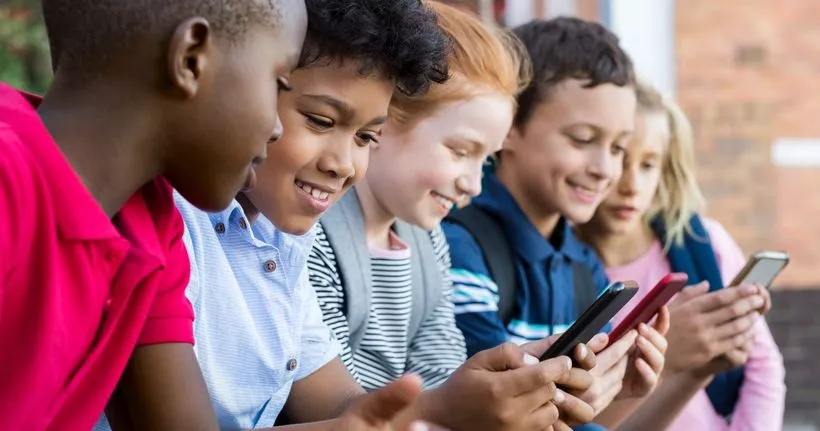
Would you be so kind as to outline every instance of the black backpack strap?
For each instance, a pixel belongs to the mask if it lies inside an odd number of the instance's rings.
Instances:
[[[577,314],[579,318],[583,313],[595,300],[597,296],[597,287],[593,278],[591,269],[585,263],[577,261],[572,261],[573,277],[573,284]]]
[[[464,208],[451,212],[447,220],[462,226],[472,235],[481,249],[491,277],[497,286],[499,299],[498,308],[498,314],[506,326],[512,318],[515,304],[515,297],[517,282],[515,270],[515,262],[512,247],[503,232],[502,227],[494,217],[475,205],[470,205]]]

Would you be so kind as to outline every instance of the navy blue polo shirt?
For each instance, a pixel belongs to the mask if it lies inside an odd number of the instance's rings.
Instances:
[[[464,332],[469,355],[511,341],[521,344],[565,331],[577,317],[573,284],[572,264],[579,261],[588,266],[599,291],[604,290],[608,283],[602,263],[595,252],[576,238],[569,223],[562,217],[549,239],[543,237],[529,220],[506,188],[491,171],[485,174],[483,193],[470,203],[479,206],[499,221],[513,249],[518,283],[515,296],[516,304],[510,323],[505,326],[498,314],[498,289],[491,277],[480,247],[471,234],[461,226],[450,222],[443,223],[443,229],[449,243],[452,260],[453,299],[458,327]]]

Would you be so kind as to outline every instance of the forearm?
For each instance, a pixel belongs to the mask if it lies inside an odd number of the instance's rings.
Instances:
[[[622,423],[618,428],[623,430],[642,429],[666,429],[677,417],[695,394],[706,386],[711,381],[711,377],[698,377],[686,372],[681,372],[663,379],[658,387],[649,398],[644,401],[637,410]]]
[[[641,405],[645,402],[647,398],[628,398],[630,399],[617,400],[612,403],[595,418],[595,423],[602,425],[607,429],[617,429],[619,425],[636,412]]]

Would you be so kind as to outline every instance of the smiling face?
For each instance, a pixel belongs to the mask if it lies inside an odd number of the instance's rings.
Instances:
[[[392,216],[429,230],[437,226],[458,201],[480,193],[482,165],[485,159],[500,148],[512,122],[513,104],[509,97],[493,94],[476,96],[469,99],[445,105],[430,115],[415,122],[407,131],[389,124],[380,143],[373,148],[370,168],[366,177],[367,186],[381,208]]]
[[[249,203],[268,218],[281,230],[291,233],[306,233],[327,209],[342,196],[347,189],[364,176],[368,163],[370,145],[378,139],[386,118],[389,103],[394,90],[394,82],[377,76],[362,76],[355,62],[341,63],[335,62],[329,65],[296,70],[289,81],[293,90],[282,93],[279,98],[279,113],[284,131],[280,139],[269,144],[267,160],[258,167],[258,183],[253,189],[244,193]]]
[[[574,223],[583,223],[590,219],[612,185],[621,175],[623,151],[634,128],[636,103],[634,88],[605,84],[590,88],[585,88],[586,81],[568,79],[552,87],[546,100],[539,104],[523,129],[513,128],[504,146],[497,170],[499,178],[511,192],[522,209],[537,226],[562,215]]]
[[[666,152],[670,134],[667,117],[662,113],[639,114],[636,126],[636,132],[625,153],[623,174],[620,180],[601,205],[590,223],[598,231],[608,234],[621,234],[638,231],[645,223],[644,218],[649,210],[660,184],[663,162]]]

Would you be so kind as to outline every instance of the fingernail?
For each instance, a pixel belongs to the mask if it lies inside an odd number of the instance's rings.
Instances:
[[[556,389],[556,391],[553,400],[555,403],[559,404],[564,402],[566,398],[566,395],[560,389]]]
[[[413,422],[410,427],[410,431],[429,431],[430,429],[425,423],[421,422]]]
[[[565,362],[567,369],[571,369],[572,367],[572,362],[570,358],[564,356]]]
[[[527,365],[534,365],[539,363],[539,359],[529,354],[525,354],[524,357],[524,363]]]
[[[753,285],[747,285],[743,286],[743,293],[748,294],[752,294],[757,293],[757,288]]]
[[[587,347],[583,344],[580,344],[578,350],[579,350],[578,354],[579,358],[579,360],[583,360],[587,357],[589,352]]]
[[[762,297],[757,296],[753,298],[753,303],[755,307],[760,307],[764,305],[764,301]]]

